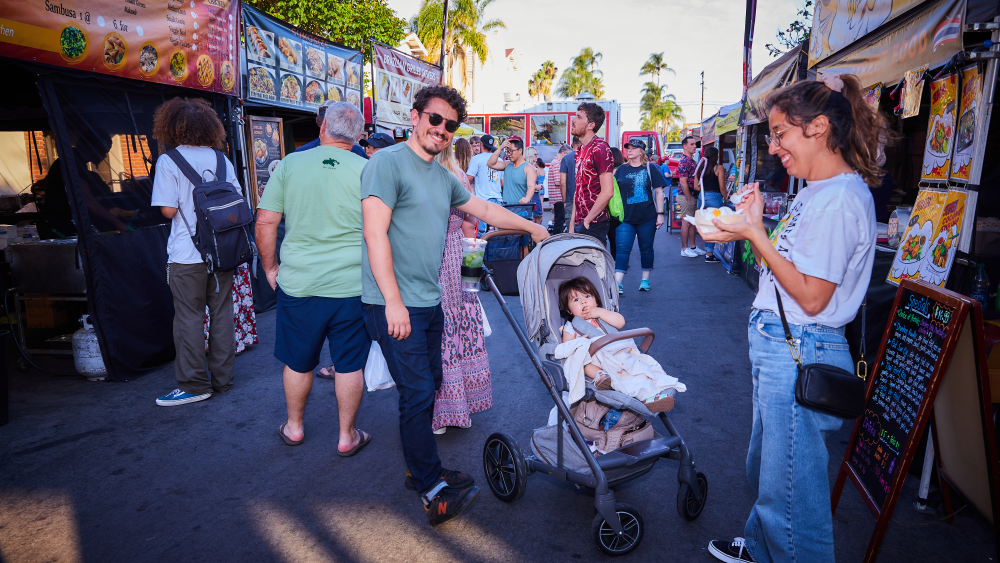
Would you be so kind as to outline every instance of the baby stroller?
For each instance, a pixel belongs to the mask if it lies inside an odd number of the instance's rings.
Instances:
[[[527,334],[521,330],[487,269],[484,282],[495,296],[540,376],[556,407],[557,424],[533,431],[532,454],[525,456],[511,435],[496,432],[487,439],[483,452],[484,469],[490,489],[501,501],[512,502],[523,496],[528,475],[538,472],[594,490],[597,513],[591,525],[593,538],[599,549],[610,555],[623,555],[633,550],[641,541],[644,531],[643,519],[635,508],[615,501],[613,487],[639,477],[650,471],[660,457],[679,460],[678,512],[688,521],[696,519],[705,505],[708,489],[706,477],[695,469],[692,455],[666,413],[653,414],[640,402],[622,393],[598,390],[588,381],[584,400],[594,401],[612,408],[631,411],[649,420],[659,418],[666,430],[664,436],[654,432],[654,438],[635,442],[595,458],[561,395],[568,389],[561,362],[552,355],[560,339],[559,327],[562,323],[558,307],[558,287],[565,281],[582,276],[594,283],[606,308],[618,311],[617,285],[614,280],[614,262],[607,250],[592,237],[574,234],[557,234],[540,243],[519,265],[518,278]],[[642,337],[641,351],[647,352],[654,338],[653,330],[642,328],[609,334],[591,344],[590,354],[613,342]],[[552,445],[543,456],[539,443]]]

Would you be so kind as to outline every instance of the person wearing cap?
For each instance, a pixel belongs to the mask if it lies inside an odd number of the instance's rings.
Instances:
[[[639,242],[642,276],[639,291],[650,291],[650,274],[653,267],[653,244],[655,233],[664,223],[664,194],[665,180],[659,170],[646,159],[646,147],[643,141],[634,138],[624,145],[626,161],[615,170],[615,178],[618,184],[624,210],[623,221],[617,228],[615,240],[617,247],[615,259],[615,276],[618,287],[619,294],[623,293],[623,279],[628,268],[630,254],[636,238]]]
[[[537,172],[534,167],[529,165],[524,156],[524,142],[518,136],[511,136],[499,146],[499,150],[491,155],[487,164],[490,168],[503,172],[503,185],[502,192],[503,200],[506,205],[526,204],[530,203],[536,190]],[[509,160],[499,160],[499,154],[506,148]]]
[[[325,113],[328,107],[337,102],[330,100],[326,100],[317,107],[316,124],[322,130]],[[320,137],[297,148],[292,152],[300,152],[312,149],[321,145]],[[370,158],[365,150],[358,143],[354,143],[350,150],[353,153],[366,159]],[[332,370],[330,377],[320,376],[332,379]]]
[[[364,148],[369,159],[372,156],[379,150],[395,144],[394,139],[389,135],[385,133],[376,133],[371,135],[368,139],[362,139],[358,141],[358,144]]]
[[[503,205],[502,190],[500,179],[501,173],[488,166],[491,155],[497,151],[493,135],[483,135],[480,139],[481,152],[475,154],[469,161],[469,167],[466,172],[469,180],[473,187],[477,196],[491,203]],[[480,220],[477,233],[480,237],[484,234],[487,224]],[[473,148],[475,153],[475,144]]]

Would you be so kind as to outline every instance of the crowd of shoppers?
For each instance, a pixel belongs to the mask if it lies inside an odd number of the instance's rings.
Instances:
[[[616,238],[617,250],[615,264],[616,278],[619,294],[625,293],[622,282],[627,269],[632,248],[638,238],[642,273],[639,291],[650,291],[650,274],[653,268],[653,243],[656,232],[664,223],[664,195],[663,190],[666,186],[665,179],[655,166],[649,162],[646,156],[646,147],[644,141],[634,139],[625,144],[627,161],[616,169],[615,177],[618,184],[624,209],[623,220],[617,229]]]

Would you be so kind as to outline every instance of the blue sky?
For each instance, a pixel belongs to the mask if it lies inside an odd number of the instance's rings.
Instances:
[[[638,76],[639,69],[651,52],[664,52],[666,61],[677,73],[662,78],[681,105],[689,122],[698,121],[700,108],[700,72],[705,71],[705,116],[711,115],[721,106],[739,101],[742,90],[742,50],[745,4],[743,0],[703,0],[696,2],[673,0],[617,0],[612,2],[592,0],[498,0],[487,11],[487,18],[500,18],[507,23],[506,35],[508,46],[520,49],[529,76],[544,60],[551,59],[561,71],[584,46],[603,53],[602,68],[607,99],[616,99],[623,105],[623,119],[626,129],[637,128],[639,92],[645,79]],[[754,75],[773,60],[763,46],[774,41],[777,29],[788,26],[802,0],[758,0],[753,66]],[[418,11],[420,0],[388,0],[388,4],[406,20]]]

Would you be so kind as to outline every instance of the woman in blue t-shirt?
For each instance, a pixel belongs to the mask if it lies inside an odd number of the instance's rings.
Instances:
[[[622,281],[627,270],[631,251],[636,237],[639,241],[640,259],[642,274],[639,291],[650,291],[650,273],[653,267],[653,243],[656,231],[664,222],[664,196],[663,189],[667,184],[659,170],[646,159],[644,142],[633,139],[624,145],[627,161],[616,169],[615,178],[618,184],[624,209],[623,221],[616,229],[615,243],[617,247],[615,259],[616,278],[619,294],[623,293]]]

